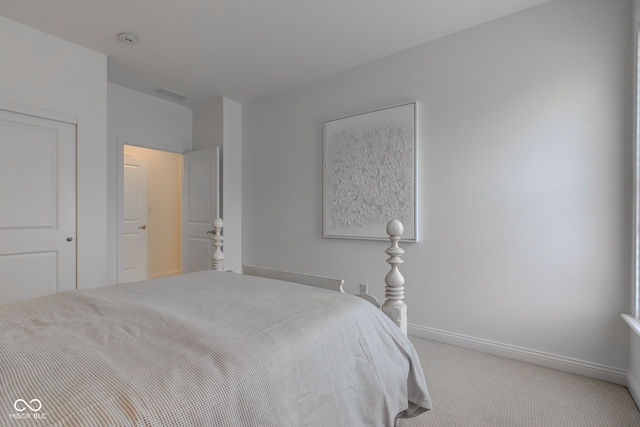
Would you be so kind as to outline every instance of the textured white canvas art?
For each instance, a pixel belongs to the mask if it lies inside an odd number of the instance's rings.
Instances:
[[[325,122],[324,185],[324,237],[374,239],[386,239],[385,226],[391,219],[398,219],[405,225],[403,240],[416,241],[416,102],[382,109]]]

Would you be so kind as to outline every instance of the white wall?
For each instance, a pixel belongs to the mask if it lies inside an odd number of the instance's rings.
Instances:
[[[224,115],[224,98],[218,98],[202,106],[195,109],[193,113],[193,150],[205,149],[216,146],[223,147]]]
[[[240,103],[224,98],[224,120],[222,158],[222,205],[224,221],[224,227],[223,234],[225,238],[223,249],[225,256],[225,268],[237,272],[242,271],[242,166],[242,107]]]
[[[371,292],[382,298],[386,242],[322,239],[323,121],[413,100],[419,103],[419,201],[420,243],[405,245],[406,298],[413,332],[458,339],[461,344],[475,342],[540,359],[539,363],[623,382],[628,364],[628,330],[619,317],[628,307],[631,260],[631,77],[630,0],[556,0],[307,85],[243,105],[243,259],[245,263],[345,278],[348,292],[357,293],[357,283],[369,283]]]
[[[222,187],[221,192],[221,211],[224,222],[223,237],[224,235],[223,248],[225,256],[224,266],[226,270],[240,272],[242,263],[242,105],[235,101],[222,97],[194,110],[193,129],[194,140],[193,144],[194,150],[217,146],[221,148]]]
[[[117,222],[118,194],[117,190],[118,176],[118,158],[122,153],[118,140],[142,147],[178,153],[183,153],[192,150],[192,110],[184,106],[149,95],[112,84],[108,84],[108,128],[107,132],[108,144],[108,222],[107,233],[108,237],[109,273],[108,277],[109,283],[117,283]]]
[[[98,287],[107,284],[107,170],[106,153],[107,90],[106,86],[107,72],[106,56],[41,32],[0,16],[0,74],[0,100],[72,115],[78,117],[77,134],[77,198],[78,220],[77,224],[78,288]]]

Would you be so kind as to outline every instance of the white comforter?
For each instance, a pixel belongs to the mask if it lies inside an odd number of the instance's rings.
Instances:
[[[86,291],[73,291],[0,307],[0,425],[103,426],[160,426],[359,427],[392,426],[396,416],[414,416],[431,406],[421,366],[411,344],[388,318],[366,301],[337,292],[237,274],[208,271]]]

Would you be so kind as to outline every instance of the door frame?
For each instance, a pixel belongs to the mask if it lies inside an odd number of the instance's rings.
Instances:
[[[46,119],[72,124],[78,126],[78,117],[71,115],[24,105],[1,100],[0,101],[0,109],[15,113],[23,114]],[[77,127],[76,132],[77,134]]]
[[[183,155],[185,153],[178,151],[168,150],[164,148],[158,148],[147,142],[138,138],[134,138],[123,135],[117,135],[117,185],[116,189],[117,197],[117,239],[116,248],[117,254],[116,258],[117,264],[117,283],[123,283],[123,270],[124,266],[123,247],[123,237],[124,229],[123,225],[124,213],[124,146],[129,145],[148,149],[161,151]]]

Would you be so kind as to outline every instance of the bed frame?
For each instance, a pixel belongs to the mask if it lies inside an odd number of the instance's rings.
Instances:
[[[242,265],[243,274],[279,280],[317,287],[344,293],[343,286],[344,280],[312,275],[305,274],[281,270],[270,269],[261,267]]]
[[[392,245],[384,251],[390,256],[386,261],[392,267],[385,278],[385,301],[380,308],[402,331],[406,336],[407,332],[407,307],[404,301],[404,286],[405,280],[398,267],[403,263],[401,257],[404,253],[403,249],[399,247],[398,243],[404,231],[402,223],[398,220],[392,220],[387,224],[386,231],[389,236]],[[338,279],[254,266],[242,265],[243,274],[268,278],[296,283],[333,290],[344,293],[342,279]],[[212,244],[214,248],[211,263],[211,270],[224,271],[224,254],[221,249],[224,237],[222,236],[223,220],[217,217],[213,222],[213,230],[209,231],[212,235]],[[377,306],[377,300],[369,295],[360,295]]]

